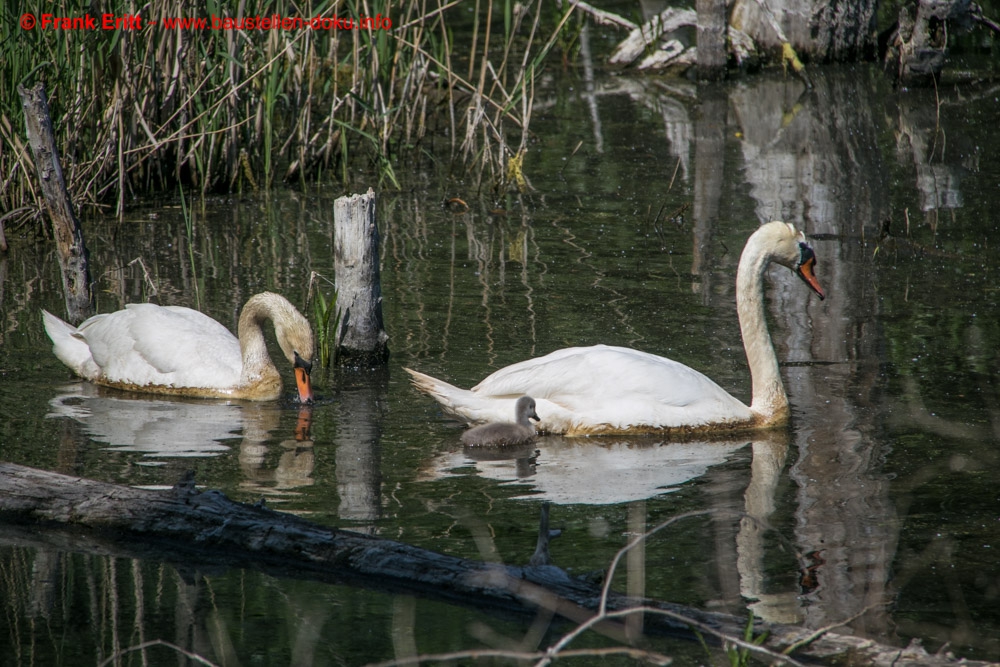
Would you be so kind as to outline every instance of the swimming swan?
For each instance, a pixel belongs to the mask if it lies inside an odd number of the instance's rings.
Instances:
[[[601,345],[563,349],[500,369],[468,391],[408,368],[414,387],[436,399],[447,412],[470,423],[503,420],[511,411],[517,396],[533,395],[543,418],[538,425],[539,431],[571,435],[671,432],[697,433],[768,428],[788,422],[789,406],[765,318],[763,299],[763,279],[767,266],[773,261],[793,269],[821,299],[826,297],[814,274],[816,259],[803,234],[786,222],[770,222],[763,225],[749,237],[739,261],[736,283],[737,312],[752,380],[752,401],[749,408],[704,375],[676,361],[632,349]]]
[[[529,420],[541,421],[536,412],[536,401],[529,396],[523,396],[515,403],[515,422],[497,422],[481,425],[464,432],[461,437],[461,441],[468,446],[513,446],[526,444],[533,441],[537,435]]]
[[[281,376],[268,355],[262,328],[264,320],[272,320],[279,346],[294,369],[300,402],[312,402],[310,375],[314,346],[310,324],[289,301],[280,295],[266,292],[251,297],[242,310],[238,324],[239,340],[220,323],[197,311],[184,307],[149,304],[128,304],[124,310],[93,316],[76,328],[43,309],[43,321],[57,357],[80,377],[98,384],[139,392],[188,396],[258,400],[272,400],[281,396]]]

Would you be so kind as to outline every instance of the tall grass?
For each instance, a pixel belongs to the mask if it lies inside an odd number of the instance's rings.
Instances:
[[[41,207],[31,156],[25,145],[23,115],[15,87],[45,80],[68,188],[78,205],[120,215],[134,197],[183,185],[201,194],[270,186],[277,181],[299,181],[373,171],[384,187],[398,184],[397,171],[409,161],[429,157],[462,167],[473,166],[482,183],[497,187],[524,182],[511,176],[511,164],[521,165],[527,138],[534,81],[539,65],[568,18],[568,12],[552,19],[548,40],[539,39],[543,1],[477,0],[473,26],[468,26],[471,2],[458,0],[305,0],[244,0],[239,3],[186,0],[108,0],[100,11],[118,16],[142,14],[142,30],[42,30],[41,12],[76,18],[88,12],[78,1],[56,0],[32,9],[6,2],[0,12],[0,90],[9,91],[0,101],[0,206],[11,222],[36,216]],[[382,18],[353,29],[302,29],[230,30],[166,27],[163,19],[242,19],[277,16],[285,18]],[[21,28],[22,11],[35,11],[36,28]]]

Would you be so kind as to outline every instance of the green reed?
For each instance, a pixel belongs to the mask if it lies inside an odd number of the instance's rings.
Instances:
[[[320,285],[321,281],[333,286],[332,281],[313,270],[309,281],[307,303],[311,301],[313,306],[314,328],[319,366],[322,372],[324,383],[329,372],[331,363],[335,359],[339,342],[339,335],[341,316],[337,304],[338,292],[334,288],[332,296],[328,301]]]
[[[320,367],[325,370],[329,368],[336,351],[336,336],[339,326],[340,314],[337,310],[337,293],[335,290],[329,303],[322,292],[317,292],[314,302],[314,314],[316,326],[317,350],[319,358]]]
[[[196,309],[201,309],[200,298],[200,291],[198,287],[198,281],[194,250],[194,221],[192,212],[188,206],[184,193],[184,189],[182,185],[179,189],[182,213],[185,226],[185,233],[187,242],[188,258],[193,279],[193,283],[195,290]]]
[[[153,17],[161,24],[136,30],[25,30],[19,25],[24,11],[73,17],[87,14],[87,6],[71,0],[55,0],[32,8],[8,2],[0,9],[0,89],[14,91],[18,83],[45,82],[64,171],[74,202],[90,210],[120,215],[137,194],[170,191],[179,184],[198,194],[333,177],[348,183],[350,173],[376,177],[383,187],[398,187],[398,170],[428,159],[470,167],[482,182],[499,189],[509,185],[509,159],[524,154],[534,82],[541,60],[566,22],[559,20],[545,41],[538,24],[547,3],[478,0],[472,27],[465,18],[468,2],[379,0],[245,0],[242,16],[234,16],[235,4],[189,0],[108,0],[99,10],[119,17],[141,11],[146,24]],[[0,99],[0,209],[16,222],[38,216],[41,203],[18,96],[10,94]],[[224,30],[166,27],[163,19],[209,19],[284,16],[382,20],[352,30]],[[458,46],[455,32],[464,34]]]

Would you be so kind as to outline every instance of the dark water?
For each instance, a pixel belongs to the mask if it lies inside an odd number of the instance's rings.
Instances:
[[[555,563],[580,574],[603,569],[632,536],[684,512],[707,511],[662,530],[622,566],[615,588],[724,611],[850,632],[900,646],[916,636],[970,658],[1000,660],[1000,456],[1000,365],[993,250],[1000,242],[997,184],[1000,180],[1000,87],[895,92],[876,71],[816,71],[811,92],[794,80],[760,77],[715,88],[656,78],[550,81],[537,93],[531,150],[524,163],[532,191],[495,197],[437,164],[404,174],[404,192],[379,192],[384,310],[392,355],[385,377],[336,374],[321,384],[307,437],[298,429],[300,414],[288,401],[261,405],[154,399],[100,390],[73,380],[51,353],[38,310],[62,313],[58,267],[48,245],[23,237],[0,262],[0,453],[4,460],[117,483],[163,487],[193,468],[199,484],[323,522],[462,556],[523,564],[533,552],[541,501],[552,502],[552,520],[564,533],[550,547]],[[439,602],[356,588],[277,579],[246,571],[195,572],[155,562],[106,557],[88,549],[39,547],[30,535],[8,530],[0,547],[3,664],[95,665],[115,651],[159,638],[222,664],[354,664],[486,646],[532,649],[549,644],[569,628],[477,614]],[[459,427],[407,384],[405,365],[468,387],[498,367],[569,345],[605,343],[638,347],[688,363],[746,401],[750,385],[734,309],[735,266],[744,241],[757,225],[772,218],[794,222],[810,235],[828,298],[821,303],[787,271],[772,269],[767,296],[773,337],[794,411],[790,429],[735,441],[670,443],[655,438],[541,439],[534,449],[497,459],[462,451]],[[333,280],[333,201],[343,190],[317,190],[208,200],[187,232],[177,202],[139,204],[123,222],[85,221],[101,312],[146,299],[200,308],[231,328],[246,297],[268,288],[304,305],[311,271]],[[122,664],[176,664],[177,653],[159,646],[124,656]],[[699,646],[652,644],[686,664],[710,659]],[[462,197],[472,208],[463,214],[441,207],[448,197]],[[600,646],[605,639],[586,637],[573,646]]]

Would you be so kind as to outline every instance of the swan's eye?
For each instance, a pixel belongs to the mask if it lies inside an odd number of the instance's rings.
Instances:
[[[816,258],[813,249],[807,244],[803,242],[799,242],[800,252],[800,259],[798,265],[801,266],[811,262],[815,264]]]

